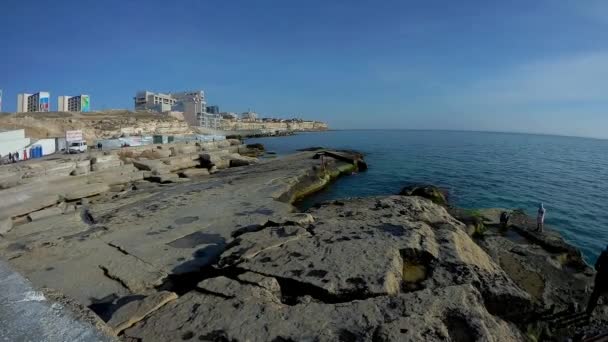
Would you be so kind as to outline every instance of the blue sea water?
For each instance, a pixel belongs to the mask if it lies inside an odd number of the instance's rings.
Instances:
[[[565,239],[582,250],[588,262],[594,262],[598,254],[608,243],[608,140],[541,135],[478,132],[442,131],[382,130],[352,130],[298,134],[293,136],[251,139],[247,143],[259,142],[265,145],[267,149],[280,155],[294,152],[298,149],[314,146],[321,146],[342,149],[353,149],[364,153],[369,167],[368,171],[341,178],[330,187],[306,200],[309,203],[348,197],[395,194],[405,185],[413,183],[431,183],[448,189],[451,203],[466,208],[521,208],[533,215],[539,202],[543,202],[547,210],[546,224],[560,232]]]

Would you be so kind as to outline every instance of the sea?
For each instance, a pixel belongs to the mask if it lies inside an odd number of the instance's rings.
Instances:
[[[248,139],[247,143],[261,143],[279,157],[307,147],[319,146],[331,148],[356,150],[364,154],[369,167],[367,171],[340,178],[324,190],[304,200],[299,206],[307,207],[319,202],[343,198],[397,194],[403,186],[420,183],[437,185],[448,190],[451,204],[465,208],[493,208],[522,209],[534,216],[541,201],[547,210],[545,224],[561,233],[564,239],[581,250],[587,262],[594,263],[598,255],[608,244],[608,140],[573,137],[507,133],[451,131],[395,130],[333,130],[335,131],[301,133],[291,136]]]

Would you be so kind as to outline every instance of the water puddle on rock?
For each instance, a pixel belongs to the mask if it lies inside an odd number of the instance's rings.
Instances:
[[[403,280],[408,283],[417,283],[423,281],[427,276],[427,272],[426,267],[416,264],[408,262],[404,262],[403,267]]]
[[[402,259],[402,276],[403,284],[402,289],[406,291],[414,291],[423,288],[422,282],[428,278],[431,272],[432,256],[424,251],[412,249],[404,249],[400,251]]]

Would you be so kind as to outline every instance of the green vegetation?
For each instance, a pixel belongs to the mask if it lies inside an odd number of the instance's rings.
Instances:
[[[487,228],[481,219],[480,221],[476,221],[474,225],[475,231],[474,229],[473,237],[478,238],[483,238],[487,230]]]
[[[482,219],[483,217],[483,216],[479,210],[475,209],[463,209],[465,215]]]

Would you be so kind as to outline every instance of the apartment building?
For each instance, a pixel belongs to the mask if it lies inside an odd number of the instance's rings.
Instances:
[[[90,96],[82,94],[75,96],[58,96],[58,111],[67,112],[65,111],[74,112],[90,112]]]
[[[184,120],[193,126],[200,126],[214,128],[219,126],[220,114],[208,114],[206,111],[206,100],[204,91],[200,90],[195,91],[190,91],[171,93],[156,93],[148,91],[143,91],[137,92],[134,99],[135,103],[135,110],[146,110],[164,113],[174,111],[178,111],[183,113]]]
[[[39,93],[32,94],[24,93],[18,94],[17,112],[50,112],[50,92],[37,92]]]

